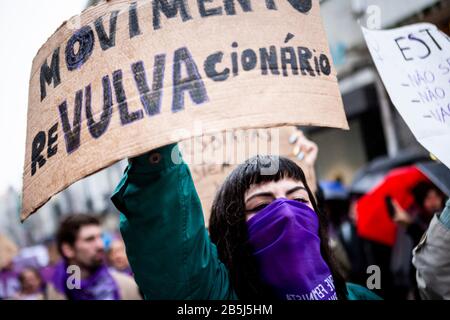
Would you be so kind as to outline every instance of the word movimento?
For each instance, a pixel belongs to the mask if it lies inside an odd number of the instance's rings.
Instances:
[[[89,59],[96,47],[96,33],[101,51],[106,51],[116,46],[116,38],[118,19],[120,12],[118,9],[110,13],[109,22],[109,31],[105,28],[104,17],[99,17],[93,22],[93,26],[87,25],[75,31],[65,44],[64,57],[65,63],[68,71],[74,71],[81,68]],[[189,5],[187,0],[153,0],[150,2],[138,5],[136,2],[131,3],[128,9],[128,35],[129,39],[142,35],[142,21],[146,15],[151,16],[153,30],[156,31],[162,28],[162,24],[161,19],[163,15],[168,19],[172,19],[178,17],[183,23],[193,19]],[[252,0],[197,0],[198,11],[201,18],[207,18],[224,15],[229,16],[233,16],[237,14],[237,6],[244,13],[253,12]],[[54,48],[50,68],[45,60],[40,69],[40,82],[41,102],[45,99],[47,95],[46,84],[52,84],[55,88],[61,83],[60,72],[60,55],[61,47]],[[296,11],[306,15],[312,8],[312,0],[283,0],[288,2]],[[277,0],[264,0],[266,10],[278,10]],[[150,3],[152,14],[147,14],[148,8],[148,3]]]

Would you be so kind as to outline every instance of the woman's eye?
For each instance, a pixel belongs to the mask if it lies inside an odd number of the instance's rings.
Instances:
[[[293,200],[304,203],[309,203],[309,200],[308,200],[304,198],[296,198]]]
[[[261,204],[251,209],[248,209],[247,212],[257,212],[262,210],[270,204],[268,203],[263,203],[265,204]]]

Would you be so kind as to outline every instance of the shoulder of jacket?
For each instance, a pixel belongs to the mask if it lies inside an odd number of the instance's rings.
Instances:
[[[450,239],[450,231],[440,220],[438,215],[434,215],[429,225],[427,231],[423,235],[419,243],[414,249],[414,253],[418,252],[428,243],[435,245],[440,245],[443,243],[447,243]]]

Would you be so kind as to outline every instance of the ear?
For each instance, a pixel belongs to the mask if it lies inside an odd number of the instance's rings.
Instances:
[[[75,251],[72,246],[71,246],[67,243],[63,243],[61,247],[61,251],[62,251],[64,257],[68,259],[73,259],[75,256]]]

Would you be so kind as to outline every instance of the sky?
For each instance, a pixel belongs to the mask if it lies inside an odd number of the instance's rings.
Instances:
[[[26,120],[28,97],[28,85],[32,61],[38,50],[63,22],[80,13],[86,6],[87,0],[18,0],[14,1],[0,1],[0,37],[1,41],[0,48],[0,68],[1,72],[0,85],[0,195],[10,186],[20,191],[22,185],[22,174],[25,152]]]

